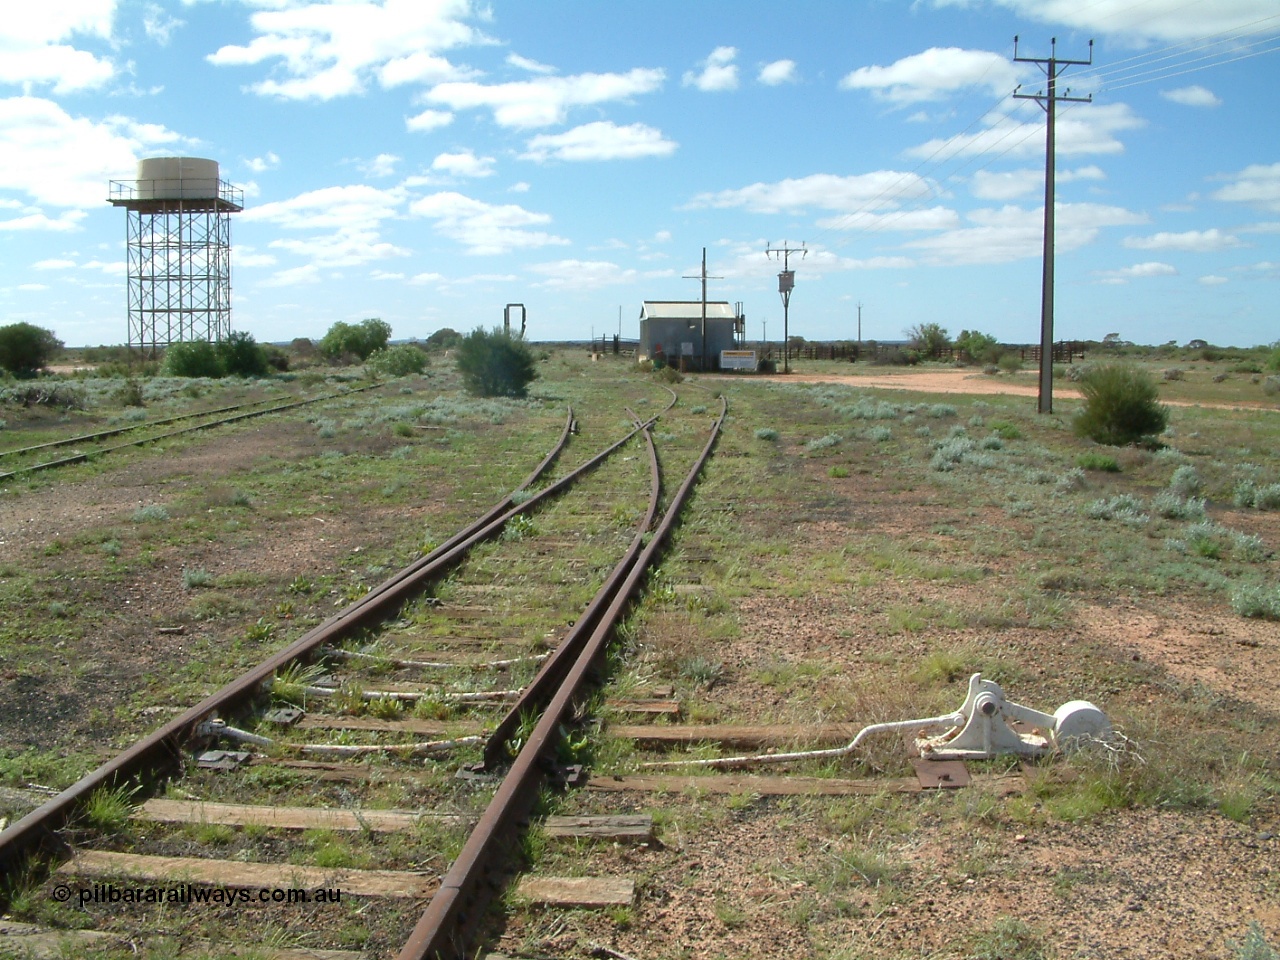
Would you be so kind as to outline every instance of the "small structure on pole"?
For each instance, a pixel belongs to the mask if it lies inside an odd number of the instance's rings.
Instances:
[[[1069,88],[1060,96],[1056,90],[1056,81],[1062,70],[1071,65],[1092,65],[1093,40],[1089,40],[1089,60],[1064,60],[1056,58],[1056,38],[1051,38],[1051,55],[1047,58],[1024,58],[1017,55],[1018,36],[1014,37],[1014,62],[1036,63],[1045,72],[1048,82],[1047,91],[1035,94],[1022,94],[1020,84],[1013,94],[1014,99],[1034,99],[1047,113],[1042,286],[1041,346],[1040,357],[1038,413],[1052,413],[1052,372],[1053,350],[1055,152],[1055,129],[1056,103],[1060,101],[1090,103],[1092,97],[1071,97]]]
[[[231,334],[230,215],[243,210],[243,192],[220,179],[216,160],[185,157],[163,157],[139,160],[134,181],[110,181],[108,202],[127,211],[128,344],[154,356],[171,343],[202,340],[217,343]]]
[[[784,240],[782,248],[767,248],[766,255],[772,258],[772,254],[782,254],[784,269],[779,274],[779,289],[784,308],[784,373],[789,373],[789,299],[794,286],[794,272],[789,267],[789,257],[791,253],[799,253],[802,259],[808,253],[803,242],[801,248],[789,248]]]

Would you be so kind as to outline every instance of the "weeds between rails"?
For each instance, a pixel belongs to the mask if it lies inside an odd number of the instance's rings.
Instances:
[[[346,696],[350,699],[355,691],[355,687],[344,687],[344,691],[340,691],[340,695]],[[102,796],[101,791],[97,791],[92,796],[93,804],[97,805],[101,805]],[[435,705],[428,709],[438,709],[439,705],[439,701],[436,701]],[[387,709],[387,705],[383,703],[378,704],[381,709]],[[527,531],[520,531],[520,536],[525,535]],[[520,530],[520,527],[516,527],[517,530]],[[194,718],[185,718],[189,720]],[[532,506],[531,501],[529,506]],[[511,530],[511,527],[507,528]]]

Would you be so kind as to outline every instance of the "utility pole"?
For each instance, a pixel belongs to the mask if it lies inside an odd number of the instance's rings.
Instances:
[[[702,251],[701,271],[699,275],[683,277],[687,279],[701,279],[701,350],[700,371],[706,372],[707,366],[707,358],[706,354],[707,348],[706,314],[707,304],[707,279],[722,279],[722,277],[708,277],[706,261],[706,247]]]
[[[862,303],[858,301],[857,308],[857,341],[860,349],[862,340],[862,334],[861,330],[862,322]]]
[[[793,248],[787,247],[785,240],[781,248],[768,247],[765,254],[772,259],[772,254],[782,254],[784,269],[779,275],[779,290],[784,306],[784,373],[789,373],[789,300],[794,284],[794,272],[789,269],[789,254],[794,253],[800,253],[802,258],[808,254],[803,242],[801,248]]]
[[[1051,54],[1049,58],[1020,58],[1017,51],[1018,37],[1014,37],[1014,62],[1036,63],[1043,70],[1047,78],[1047,92],[1032,94],[1020,94],[1021,84],[1013,93],[1014,99],[1034,99],[1047,114],[1042,292],[1041,337],[1038,413],[1052,413],[1053,306],[1054,302],[1054,209],[1055,185],[1055,129],[1056,103],[1060,101],[1089,103],[1092,97],[1071,97],[1069,88],[1060,96],[1056,90],[1057,78],[1066,67],[1077,65],[1088,66],[1092,64],[1093,39],[1089,41],[1089,60],[1065,60],[1056,58],[1056,38],[1051,38]]]

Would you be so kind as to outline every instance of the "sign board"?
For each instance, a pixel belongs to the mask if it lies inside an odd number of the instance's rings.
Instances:
[[[724,370],[755,370],[757,366],[756,351],[752,350],[722,350],[720,357],[720,367]]]
[[[694,346],[692,342],[681,342],[681,356],[693,356],[694,352]]]

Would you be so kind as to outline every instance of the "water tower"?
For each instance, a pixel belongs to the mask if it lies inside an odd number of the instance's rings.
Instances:
[[[222,340],[231,333],[230,238],[230,215],[243,210],[243,192],[220,179],[216,160],[181,157],[163,157],[139,160],[134,181],[110,181],[109,203],[127,210],[128,345],[154,357],[159,349],[175,342]]]

